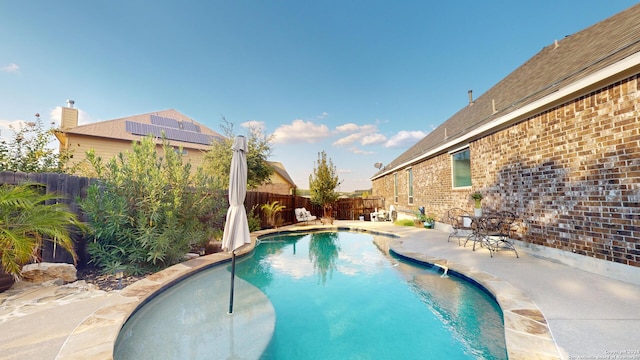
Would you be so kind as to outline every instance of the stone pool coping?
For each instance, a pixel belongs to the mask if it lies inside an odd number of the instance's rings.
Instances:
[[[423,235],[425,230],[397,226],[376,228],[374,223],[346,222],[330,226],[324,225],[291,226],[273,230],[263,230],[251,233],[252,242],[235,253],[240,257],[251,252],[260,238],[269,234],[340,230],[370,232],[395,237],[390,243],[391,250],[400,256],[427,264],[438,264],[447,267],[449,271],[466,278],[479,285],[495,298],[503,311],[506,343],[509,359],[558,359],[562,358],[544,316],[536,304],[514,286],[488,273],[445,259],[436,258],[417,251],[406,245],[407,237]],[[151,299],[158,293],[193,273],[231,261],[231,256],[226,253],[217,253],[190,260],[170,267],[135,283],[109,297],[106,303],[81,322],[67,338],[58,354],[57,359],[113,359],[114,346],[120,330],[129,317],[140,307]],[[447,233],[435,231],[431,235],[444,234],[445,239]]]

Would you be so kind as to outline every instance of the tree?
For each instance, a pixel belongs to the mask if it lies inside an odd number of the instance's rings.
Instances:
[[[248,147],[246,156],[248,169],[247,180],[247,189],[254,189],[264,183],[268,182],[274,170],[269,164],[267,160],[272,151],[271,144],[274,136],[266,136],[257,128],[251,127],[249,130]],[[212,144],[211,149],[205,153],[205,170],[220,180],[225,188],[228,187],[230,166],[232,157],[232,151],[231,149],[235,136],[232,124],[222,117],[223,124],[221,126],[225,138]]]
[[[335,190],[340,184],[336,169],[331,159],[327,159],[327,154],[323,151],[318,154],[318,159],[314,166],[313,174],[309,175],[309,185],[311,196],[311,202],[316,205],[323,205],[323,213],[325,217],[330,216],[330,212],[331,204],[335,202],[339,195]]]
[[[36,121],[32,122],[25,122],[16,129],[13,125],[9,125],[13,134],[9,140],[0,141],[0,171],[9,171],[34,172],[38,173],[47,172],[63,172],[68,159],[67,152],[59,153],[57,149],[50,146],[50,144],[55,138],[53,128],[45,129],[39,117],[36,113]]]
[[[76,259],[73,241],[70,235],[70,226],[85,230],[85,225],[79,222],[75,214],[69,211],[66,205],[61,203],[46,203],[54,201],[59,197],[50,193],[44,194],[39,190],[44,185],[33,183],[25,183],[18,185],[0,185],[0,262],[3,270],[17,279],[21,276],[22,265],[34,261],[40,261],[39,254],[44,241],[50,241],[66,250]]]
[[[125,268],[128,273],[141,273],[158,270],[179,262],[194,244],[201,248],[210,238],[214,230],[222,228],[226,209],[226,199],[221,193],[219,183],[199,169],[194,176],[190,175],[191,165],[183,162],[180,148],[177,152],[164,138],[162,144],[162,157],[158,153],[152,136],[147,136],[139,143],[133,142],[131,151],[121,153],[106,164],[91,151],[86,155],[99,177],[98,182],[89,187],[86,199],[80,203],[94,230],[94,241],[88,245],[91,261],[105,272],[110,272],[118,268]]]

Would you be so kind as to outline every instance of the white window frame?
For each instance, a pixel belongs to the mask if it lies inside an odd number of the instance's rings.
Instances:
[[[407,183],[408,193],[407,191],[408,199],[407,197],[408,204],[413,204],[414,202],[413,173],[412,168],[410,167],[406,169],[407,175]]]
[[[451,162],[451,183],[453,189],[466,189],[471,188],[472,184],[471,169],[471,160],[469,144],[465,146],[461,147],[451,151],[449,151]],[[454,161],[454,157],[459,154],[464,152],[468,152],[469,158],[469,184],[467,185],[456,186],[456,167]]]
[[[397,172],[393,174],[394,184],[394,203],[396,203],[397,204],[399,200],[398,193],[398,176]]]

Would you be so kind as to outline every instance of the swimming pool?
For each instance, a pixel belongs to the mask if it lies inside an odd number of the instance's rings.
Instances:
[[[499,307],[484,291],[465,281],[452,276],[442,278],[441,272],[397,259],[387,253],[388,237],[370,234],[345,232],[322,232],[317,233],[270,237],[257,246],[252,255],[238,262],[236,272],[242,288],[245,283],[256,287],[265,294],[275,313],[275,326],[272,337],[265,325],[249,326],[251,334],[241,334],[259,343],[256,358],[267,359],[415,359],[441,358],[454,359],[506,359],[503,323]],[[210,359],[229,352],[228,345],[221,346],[219,326],[214,324],[231,321],[222,309],[216,312],[219,319],[209,319],[212,298],[228,299],[228,274],[226,266],[212,269],[191,277],[159,295],[134,314],[125,325],[116,344],[115,359],[171,357]],[[236,312],[245,307],[259,313],[256,306],[236,294]],[[218,294],[209,292],[216,282],[223,283],[227,284]],[[263,299],[257,308],[268,306]]]

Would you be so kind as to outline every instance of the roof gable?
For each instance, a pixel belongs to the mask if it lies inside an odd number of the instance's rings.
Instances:
[[[283,163],[277,162],[273,162],[269,161],[268,163],[269,163],[277,174],[294,187],[296,186],[294,182],[284,167]]]

